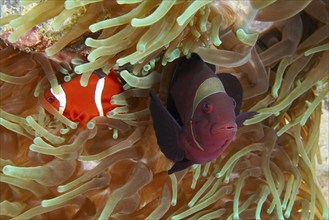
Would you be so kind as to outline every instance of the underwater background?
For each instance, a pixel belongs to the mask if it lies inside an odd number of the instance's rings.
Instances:
[[[329,62],[329,2],[320,0],[267,0],[263,1],[176,0],[169,1],[151,0],[66,0],[23,0],[17,1],[5,0],[1,2],[0,63],[0,151],[0,219],[329,219],[328,200],[328,122]],[[231,144],[217,160],[203,165],[194,165],[189,169],[170,175],[166,172],[174,164],[162,154],[157,144],[149,112],[149,90],[155,90],[165,104],[168,94],[168,88],[176,59],[182,56],[190,57],[192,53],[198,54],[204,61],[216,65],[216,73],[230,73],[239,78],[244,91],[242,111],[258,111],[257,115],[244,123]],[[43,99],[44,93],[51,88],[55,91],[59,90],[59,85],[81,75],[81,85],[86,86],[93,72],[103,76],[109,73],[113,67],[122,83],[124,91],[112,97],[111,102],[120,106],[101,117],[92,118],[83,129],[62,115]]]

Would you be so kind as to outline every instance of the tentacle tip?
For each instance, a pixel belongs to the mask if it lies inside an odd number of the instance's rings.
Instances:
[[[77,66],[74,68],[74,72],[78,74],[82,74],[81,67],[79,69],[79,66]]]
[[[3,167],[3,170],[2,170],[5,175],[10,175],[12,165],[11,167],[11,165],[7,165]]]
[[[181,16],[176,19],[176,20],[179,26],[183,26],[184,22],[184,20]]]
[[[134,17],[131,21],[131,25],[134,27],[138,27],[142,26],[142,24],[141,19],[135,18]]]
[[[89,37],[85,40],[85,45],[91,47],[92,41],[93,39]]]
[[[78,127],[78,123],[76,123],[74,122],[70,127],[73,129],[77,129]]]
[[[116,63],[120,66],[122,66],[128,62],[124,61],[125,60],[121,58],[119,59],[118,59]]]
[[[66,191],[64,186],[58,186],[57,188],[57,192],[62,193]]]
[[[32,144],[29,146],[29,150],[35,152],[35,144]]]
[[[223,175],[219,173],[215,175],[217,179],[218,178],[219,178],[223,176]]]
[[[272,92],[272,97],[274,98],[278,98],[278,93],[275,91]]]
[[[99,29],[98,25],[94,24],[93,24],[89,26],[89,30],[93,33],[97,32]]]
[[[46,200],[42,200],[41,203],[42,208],[43,207],[47,207],[50,206],[49,202]]]
[[[9,36],[7,40],[11,43],[15,43],[20,39],[18,38],[12,34],[10,35]]]
[[[136,48],[136,50],[142,53],[143,53],[147,50],[146,49],[145,45],[137,45]]]
[[[291,217],[290,216],[290,212],[287,212],[283,215],[287,218]],[[282,220],[284,219],[283,217]]]
[[[220,46],[222,43],[223,42],[219,39],[215,40],[214,40],[213,44],[216,46]]]
[[[90,122],[87,123],[86,127],[90,130],[94,129],[96,125],[95,123],[90,121]]]
[[[90,62],[95,62],[95,58],[96,57],[92,56],[92,54],[90,54],[87,56],[87,60]]]

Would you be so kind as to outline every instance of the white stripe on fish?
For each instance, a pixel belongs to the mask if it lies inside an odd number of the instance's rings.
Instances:
[[[51,92],[59,102],[60,103],[59,107],[59,111],[62,115],[65,110],[66,106],[66,96],[65,92],[62,87],[63,86],[59,85],[59,90],[60,90],[59,94],[56,94],[51,87],[50,92],[51,90]]]
[[[104,116],[103,108],[102,103],[102,92],[104,88],[105,82],[105,78],[102,78],[98,80],[95,91],[95,98],[94,96],[95,103],[99,113],[99,116]]]

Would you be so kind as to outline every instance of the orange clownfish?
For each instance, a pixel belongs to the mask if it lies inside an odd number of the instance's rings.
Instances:
[[[89,79],[88,84],[86,87],[81,86],[80,82],[81,76],[76,77],[70,81],[58,86],[60,90],[59,94],[55,94],[52,88],[45,93],[44,98],[58,111],[66,117],[71,120],[75,122],[80,122],[79,126],[83,127],[93,118],[97,116],[104,116],[108,112],[109,112],[119,105],[114,105],[110,103],[111,97],[122,92],[123,91],[122,86],[117,77],[113,69],[112,69],[110,73],[106,76],[100,79],[96,74],[92,74]]]

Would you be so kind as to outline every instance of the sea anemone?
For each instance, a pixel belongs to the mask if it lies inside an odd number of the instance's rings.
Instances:
[[[71,0],[21,1],[12,5],[6,0],[2,4],[0,55],[1,130],[0,137],[0,182],[1,190],[0,211],[1,219],[170,219],[329,219],[328,205],[317,183],[316,163],[322,161],[318,143],[321,112],[321,101],[328,93],[329,27],[328,2],[320,0],[219,1],[215,0],[192,1],[124,0],[109,1],[97,0]],[[170,175],[166,172],[173,164],[160,152],[150,119],[148,94],[150,89],[157,92],[165,103],[168,92],[168,87],[177,57],[188,56],[196,52],[204,61],[216,65],[217,73],[231,73],[238,77],[244,90],[242,111],[258,111],[257,115],[239,129],[234,140],[217,160]],[[78,74],[82,74],[81,83],[84,87],[92,73],[108,74],[113,67],[123,83],[124,92],[113,97],[110,103],[120,105],[105,116],[92,119],[85,128],[79,128],[76,123],[63,116],[43,99],[43,93],[51,87],[56,92],[59,84],[70,80]]]

